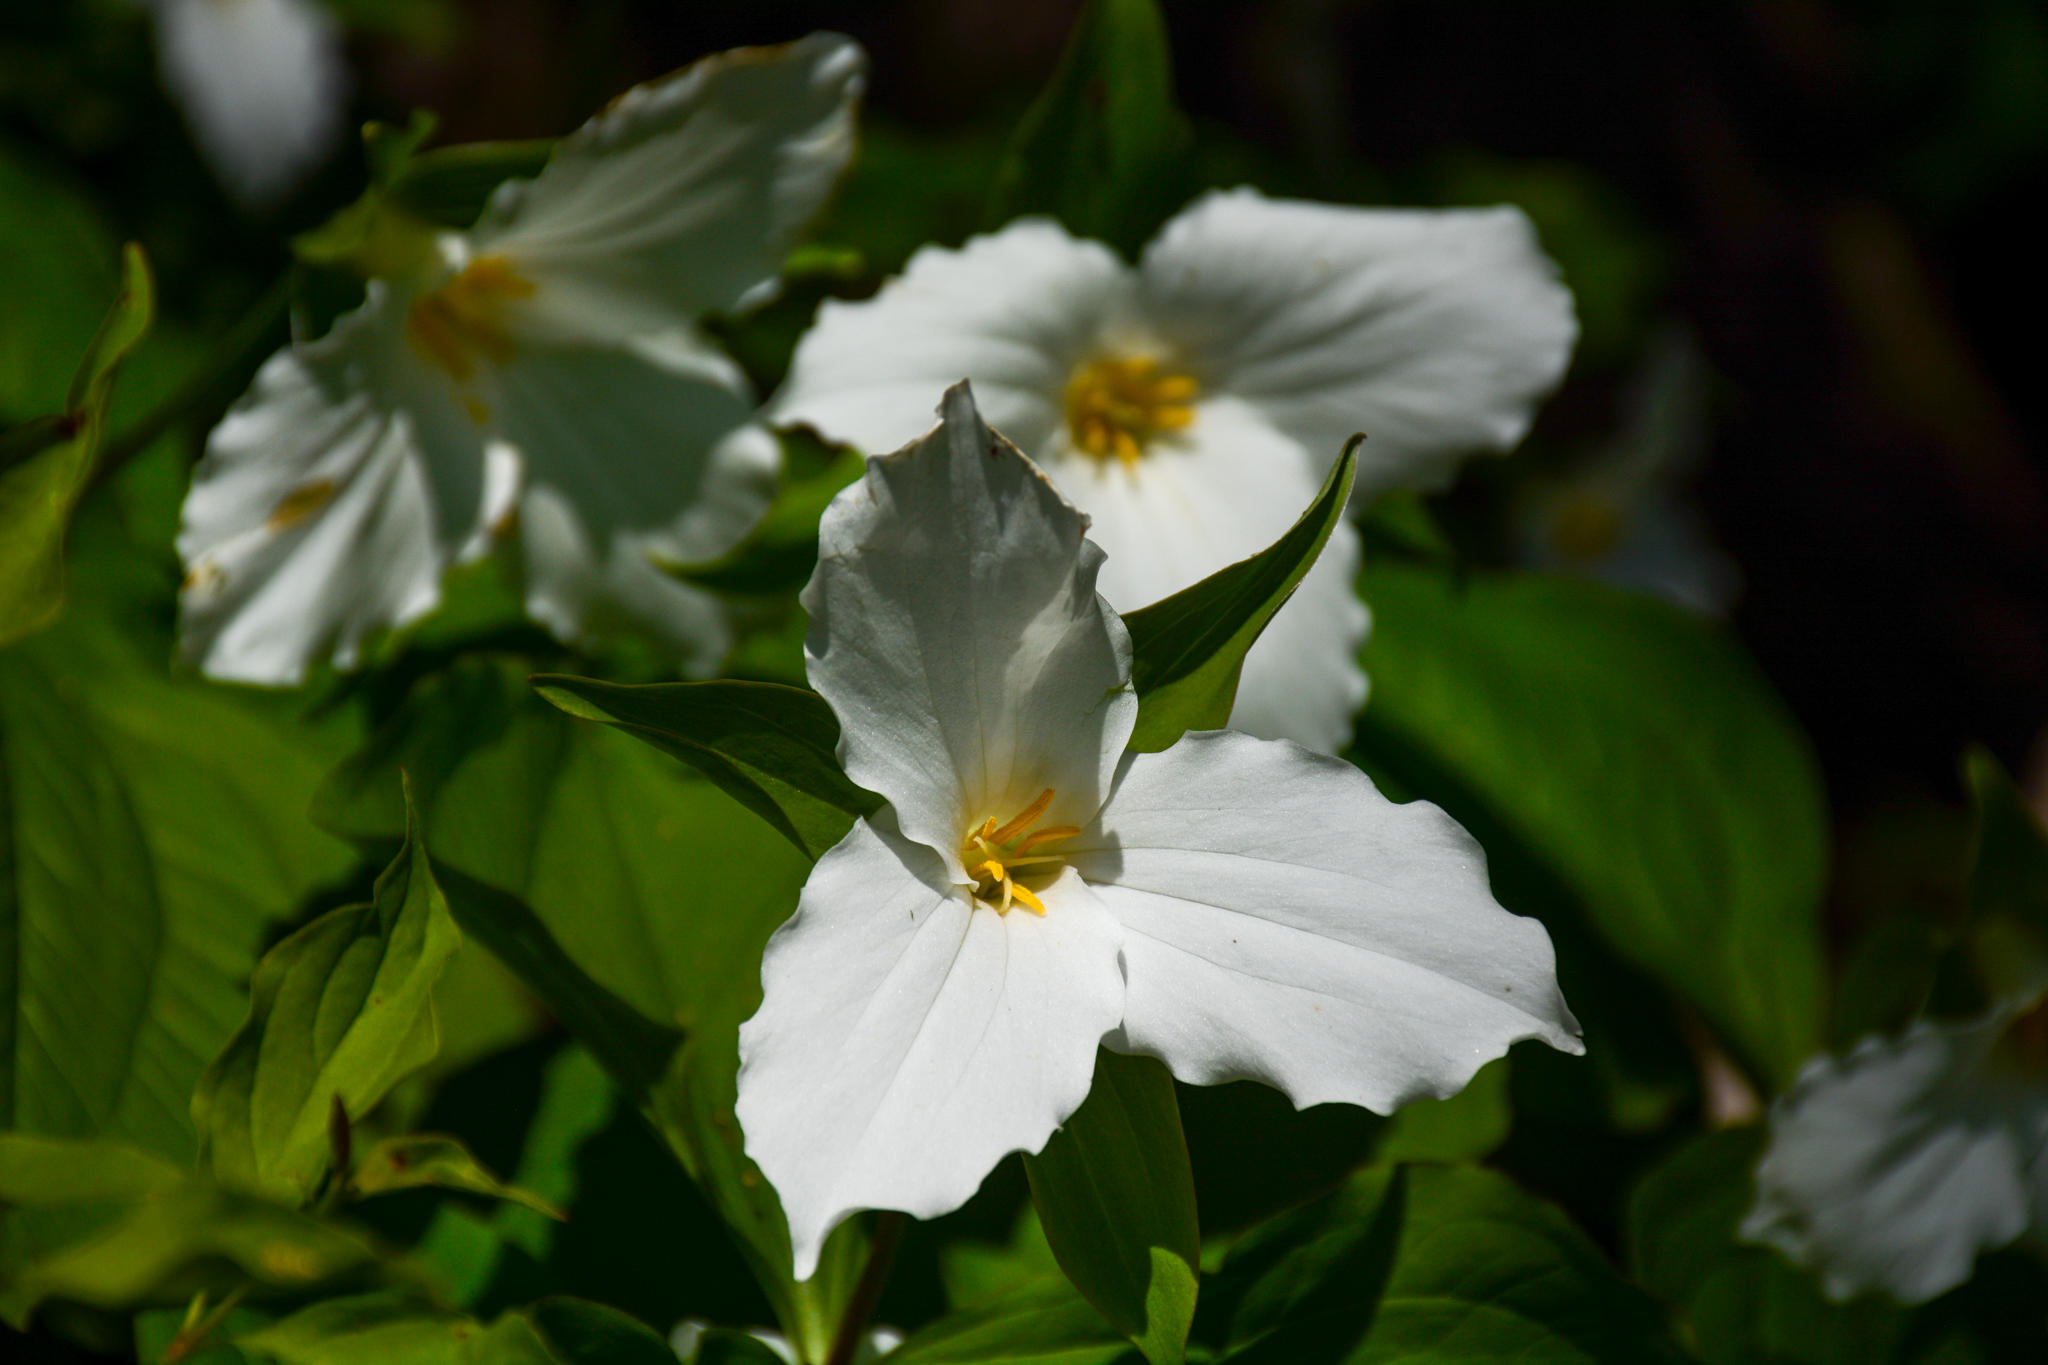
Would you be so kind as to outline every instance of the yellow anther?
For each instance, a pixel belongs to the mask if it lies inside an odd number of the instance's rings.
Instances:
[[[408,313],[408,332],[418,349],[459,383],[469,381],[476,372],[475,356],[480,355],[500,366],[510,362],[516,351],[505,323],[504,308],[506,301],[529,298],[537,291],[533,282],[519,275],[502,256],[478,257],[451,280],[414,301]]]
[[[265,522],[266,529],[274,533],[288,529],[302,521],[326,503],[335,491],[335,483],[327,478],[301,485],[290,492],[278,503]]]
[[[1101,461],[1114,456],[1129,468],[1137,463],[1152,440],[1160,435],[1184,429],[1194,421],[1199,385],[1190,375],[1159,372],[1158,361],[1148,358],[1097,361],[1075,372],[1066,392],[1066,411],[1071,437],[1077,447]]]
[[[1016,870],[1025,867],[1061,864],[1065,859],[1057,855],[1034,854],[1030,851],[1041,844],[1074,837],[1082,831],[1076,825],[1049,826],[1026,836],[1026,831],[1046,812],[1055,797],[1054,789],[1048,788],[1018,815],[999,827],[994,817],[987,818],[964,838],[961,853],[976,899],[991,905],[1000,914],[1006,914],[1013,903],[1022,905],[1041,916],[1045,914],[1044,904],[1035,894],[1016,880]]]

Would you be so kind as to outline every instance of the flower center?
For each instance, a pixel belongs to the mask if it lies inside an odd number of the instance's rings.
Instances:
[[[503,320],[504,304],[509,300],[529,298],[537,291],[534,283],[515,272],[504,257],[484,255],[471,262],[451,280],[413,302],[407,318],[407,331],[420,351],[458,382],[466,382],[475,375],[475,356],[479,354],[502,366],[512,359],[515,348]]]
[[[1021,904],[1043,917],[1046,908],[1033,892],[1016,881],[1016,869],[1060,864],[1064,861],[1059,855],[1034,853],[1042,845],[1074,837],[1082,831],[1074,825],[1054,825],[1031,831],[1031,826],[1044,814],[1054,799],[1055,791],[1050,787],[1020,813],[1001,827],[992,816],[964,839],[960,856],[974,887],[975,899],[990,905],[1000,915],[1006,915],[1013,903]]]
[[[1066,412],[1073,443],[1101,462],[1115,456],[1127,467],[1134,467],[1151,441],[1161,434],[1182,430],[1193,422],[1199,386],[1190,375],[1160,372],[1158,361],[1148,358],[1097,361],[1078,370],[1069,382],[1066,395]]]

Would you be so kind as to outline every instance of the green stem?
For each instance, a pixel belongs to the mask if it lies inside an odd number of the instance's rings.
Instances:
[[[242,1300],[248,1291],[244,1285],[230,1293],[214,1308],[195,1321],[193,1316],[205,1299],[204,1291],[195,1297],[185,1323],[167,1346],[159,1359],[158,1365],[175,1365],[194,1352]]]
[[[182,420],[206,406],[223,400],[222,389],[239,383],[257,352],[275,345],[277,325],[289,311],[292,271],[288,268],[221,338],[211,357],[173,391],[129,428],[105,440],[89,486],[103,482]]]
[[[905,1214],[893,1210],[878,1213],[867,1263],[842,1315],[825,1365],[850,1365],[880,1296],[908,1220]]]

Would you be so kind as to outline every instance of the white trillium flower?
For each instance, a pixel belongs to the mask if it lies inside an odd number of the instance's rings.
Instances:
[[[731,52],[630,92],[561,143],[537,180],[506,182],[470,232],[418,233],[387,252],[398,263],[325,338],[278,352],[211,437],[183,510],[182,650],[215,677],[292,684],[323,651],[349,666],[372,631],[414,620],[437,604],[444,569],[516,533],[529,612],[563,638],[577,641],[613,615],[636,619],[696,673],[714,668],[729,640],[717,601],[655,569],[650,554],[685,562],[714,558],[742,539],[772,499],[781,448],[757,421],[745,376],[694,327],[702,313],[743,307],[772,293],[787,246],[823,200],[849,158],[865,58],[852,40],[820,33],[783,48]]]
[[[891,450],[924,429],[929,394],[965,371],[996,427],[1013,437],[1091,517],[1092,535],[1109,553],[1099,588],[1122,611],[1146,606],[1270,545],[1297,519],[1352,433],[1365,431],[1356,484],[1361,499],[1396,486],[1439,486],[1471,450],[1508,450],[1526,434],[1535,401],[1561,377],[1577,334],[1571,299],[1519,210],[1400,212],[1277,200],[1246,189],[1205,196],[1166,225],[1132,269],[1101,243],[1076,239],[1047,219],[1025,219],[955,250],[926,247],[871,302],[825,303],[770,414],[871,451]],[[1353,592],[1360,542],[1347,522],[1246,659],[1232,725],[1260,737],[1293,739],[1330,753],[1348,742],[1367,684],[1356,659],[1370,620]]]
[[[262,209],[277,203],[332,151],[342,135],[350,83],[337,21],[317,0],[145,0],[155,15],[160,68],[164,85],[182,108],[198,149],[228,193],[245,208]]]
[[[1958,1024],[1918,1021],[1900,1038],[1867,1037],[1846,1059],[1816,1057],[1772,1108],[1770,1145],[1757,1170],[1758,1199],[1740,1228],[1745,1238],[1771,1245],[1820,1275],[1826,1291],[1837,1300],[1881,1288],[1908,1304],[1930,1299],[1969,1279],[1978,1253],[2006,1245],[2026,1234],[2048,1242],[2048,1003],[2000,1007],[1981,1019]]]
[[[840,493],[821,521],[819,568],[806,590],[808,676],[842,721],[841,756],[849,776],[889,802],[822,857],[763,957],[764,1005],[742,1028],[738,1110],[749,1153],[782,1197],[800,1278],[812,1275],[825,1236],[854,1210],[885,1207],[928,1218],[960,1206],[1006,1152],[1038,1149],[1087,1097],[1098,1046],[1161,1057],[1182,1080],[1205,1085],[1249,1077],[1280,1088],[1299,1106],[1339,1100],[1387,1112],[1417,1098],[1454,1094],[1482,1064],[1524,1037],[1580,1052],[1545,929],[1492,901],[1480,847],[1434,805],[1389,803],[1355,767],[1296,745],[1225,731],[1190,734],[1163,754],[1125,754],[1137,713],[1126,628],[1094,588],[1105,554],[1083,534],[1089,523],[1017,449],[985,426],[964,383],[946,394],[940,426]]]

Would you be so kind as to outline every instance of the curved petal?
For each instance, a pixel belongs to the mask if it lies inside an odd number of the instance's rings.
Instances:
[[[2048,1136],[2048,1084],[1999,1075],[1990,1054],[2014,1015],[2004,1010],[1963,1026],[1920,1022],[1899,1039],[1866,1038],[1847,1059],[1816,1057],[1771,1111],[1771,1143],[1757,1170],[1758,1200],[1741,1225],[1743,1237],[1771,1244],[1820,1273],[1828,1292],[1839,1300],[1879,1286],[1909,1304],[1931,1298],[1970,1278],[1977,1253],[2008,1244],[2027,1228],[2030,1216],[2029,1170],[2038,1177]]]
[[[1565,1051],[1581,1052],[1576,1023],[1556,987],[1552,946],[1539,922],[1507,913],[1490,897],[1481,848],[1454,822],[1429,803],[1391,804],[1354,767],[1291,745],[1217,730],[1190,735],[1165,753],[1130,755],[1097,824],[1077,838],[1068,859],[1122,925],[1127,983],[1123,1031],[1112,1047],[1159,1056],[1185,1081],[1202,1085],[1249,1077],[1282,1089],[1299,1106],[1342,1100],[1386,1113],[1414,1099],[1454,1094],[1483,1063],[1522,1038],[1539,1038]]]
[[[1351,434],[1364,430],[1357,485],[1361,498],[1391,486],[1432,486],[1447,481],[1459,457],[1477,449],[1511,449],[1527,431],[1535,402],[1561,378],[1578,334],[1570,296],[1520,210],[1372,210],[1266,198],[1249,188],[1210,194],[1174,219],[1146,250],[1139,268],[1142,308],[1161,335],[1171,337],[1203,388],[1246,398],[1327,469]]]
[[[322,5],[308,0],[241,0],[230,5],[211,0],[155,0],[160,63],[165,86],[174,94],[209,165],[232,196],[246,208],[260,209],[274,204],[335,147],[343,131],[350,82],[338,24]]]
[[[890,800],[905,835],[937,850],[956,882],[966,880],[958,852],[965,827],[989,817],[1006,822],[1050,787],[1057,795],[1043,817],[1047,824],[1083,824],[1097,811],[1136,719],[1136,699],[1129,689],[1129,635],[1093,588],[1102,552],[1082,536],[1087,523],[1033,464],[982,422],[967,385],[946,391],[939,427],[892,456],[870,459],[864,479],[839,493],[821,520],[819,566],[800,598],[811,617],[805,652],[809,679],[842,721],[841,756],[850,778]]]
[[[575,510],[593,544],[608,555],[614,530],[664,530],[703,496],[718,496],[718,451],[753,420],[743,381],[725,365],[706,361],[701,345],[675,333],[622,347],[524,345],[493,377],[485,400],[492,425],[524,458],[528,483],[556,488]]]
[[[332,346],[283,350],[266,362],[250,391],[214,430],[182,509],[178,548],[188,570],[181,594],[181,652],[213,676],[269,684],[297,684],[314,658],[329,650],[342,666],[353,664],[362,641],[375,629],[402,624],[430,610],[438,600],[440,575],[456,546],[439,535],[415,411],[384,404],[360,385],[348,353],[356,334],[338,327]]]
[[[937,1216],[966,1202],[1002,1155],[1038,1148],[1087,1096],[1098,1042],[1116,1025],[1123,1004],[1115,923],[1071,870],[1042,893],[1046,916],[973,907],[937,857],[921,845],[864,821],[819,861],[805,887],[797,914],[776,932],[763,955],[763,1007],[741,1028],[737,1111],[749,1154],[776,1188],[789,1221],[798,1278],[810,1277],[826,1235],[847,1215],[862,1208],[895,1208],[919,1217]]]
[[[1242,400],[1225,395],[1199,404],[1195,420],[1178,440],[1159,441],[1132,467],[1078,453],[1061,435],[1047,468],[1062,490],[1089,514],[1090,536],[1107,554],[1097,587],[1120,612],[1147,606],[1267,547],[1284,535],[1313,501],[1321,481],[1307,452]],[[1357,659],[1369,618],[1352,588],[1358,561],[1357,533],[1345,522],[1334,531],[1320,561],[1251,650],[1241,680],[1231,726],[1265,738],[1288,738],[1330,753],[1348,743],[1366,684]]]
[[[770,421],[808,424],[828,438],[871,452],[894,450],[927,428],[932,394],[967,376],[989,422],[1037,459],[1050,457],[1055,433],[1064,429],[1063,396],[1070,374],[1109,328],[1128,315],[1132,273],[1101,243],[1076,239],[1048,219],[1019,219],[996,234],[974,237],[960,250],[927,246],[914,254],[901,277],[888,282],[872,300],[851,303],[827,300],[795,352],[788,379],[769,408]]]
[[[521,501],[519,527],[528,612],[564,641],[586,645],[622,629],[648,634],[691,675],[703,677],[715,672],[732,641],[726,610],[714,595],[693,587],[658,569],[650,556],[685,563],[712,560],[742,540],[768,507],[781,457],[780,446],[764,428],[750,424],[731,433],[714,451],[703,495],[662,532],[616,534],[607,553],[601,555],[591,545],[574,510],[558,490],[543,484],[528,490]]]
[[[854,150],[854,107],[865,84],[866,60],[858,45],[840,35],[815,33],[782,48],[738,49],[706,59],[668,78],[635,87],[561,143],[537,180],[509,182],[498,191],[470,239],[474,251],[508,256],[527,278],[589,296],[604,296],[641,320],[634,330],[652,330],[741,305],[772,290],[794,237],[820,207]]]

